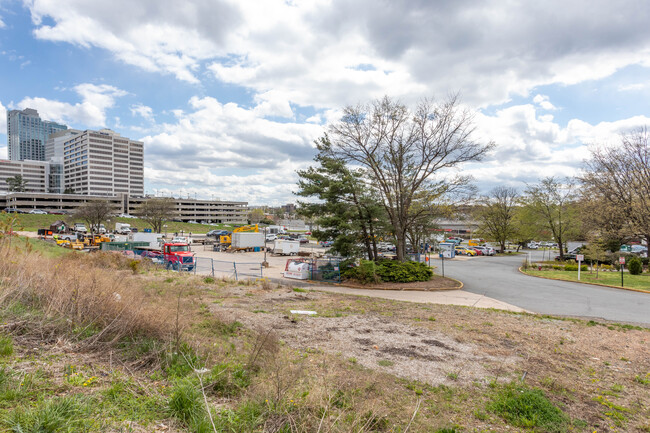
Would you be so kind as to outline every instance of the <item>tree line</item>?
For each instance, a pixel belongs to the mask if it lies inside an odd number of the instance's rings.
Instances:
[[[479,221],[478,235],[498,244],[501,251],[505,250],[507,241],[522,245],[534,239],[554,240],[563,258],[568,240],[589,240],[614,251],[629,239],[642,239],[650,243],[650,180],[648,132],[643,129],[622,136],[620,145],[593,147],[580,176],[573,178],[548,177],[526,186],[522,192],[507,186],[497,187],[485,196],[478,196],[471,177],[461,171],[463,163],[480,161],[496,144],[476,140],[471,112],[460,106],[457,96],[452,96],[443,101],[422,100],[414,110],[387,97],[367,104],[345,107],[340,120],[329,125],[325,134],[315,142],[317,152],[312,166],[298,172],[299,213],[315,222],[318,228],[312,232],[318,240],[333,240],[332,252],[345,256],[363,255],[372,260],[379,259],[378,242],[394,242],[398,261],[406,260],[407,245],[414,249],[433,238],[436,222],[443,218],[457,218],[462,208],[465,217]]]

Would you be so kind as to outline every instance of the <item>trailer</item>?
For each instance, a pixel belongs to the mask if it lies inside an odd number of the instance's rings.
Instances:
[[[233,250],[259,250],[265,246],[265,237],[264,233],[258,232],[236,232],[232,234],[232,241],[231,245]]]
[[[282,255],[297,255],[300,251],[300,241],[295,241],[280,239],[276,239],[274,242],[274,246],[272,252],[273,254]]]
[[[164,240],[163,234],[157,233],[143,233],[140,232],[132,234],[132,241],[137,242],[147,242],[150,244],[147,246],[158,248],[160,247]]]

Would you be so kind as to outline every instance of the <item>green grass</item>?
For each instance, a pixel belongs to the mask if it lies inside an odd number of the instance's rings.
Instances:
[[[592,274],[588,271],[582,271],[580,281],[595,284],[621,286],[621,277],[620,272],[599,272],[597,280],[595,270]],[[530,275],[539,276],[569,281],[578,281],[578,271],[541,270],[543,271],[531,269],[523,271]],[[626,272],[624,276],[624,287],[639,289],[650,292],[650,273],[646,273],[639,275],[631,275]]]
[[[0,335],[0,357],[4,357],[12,355],[14,351],[13,346],[13,342],[10,336]]]
[[[566,431],[570,421],[569,417],[549,400],[541,390],[528,388],[520,385],[510,384],[505,386],[493,395],[487,406],[487,410],[500,416],[509,423],[517,427],[529,428],[551,433],[561,433]]]

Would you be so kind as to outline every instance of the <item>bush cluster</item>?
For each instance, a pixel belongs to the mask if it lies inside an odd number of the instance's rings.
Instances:
[[[578,271],[578,266],[576,263],[575,265],[571,264],[567,264],[564,268],[565,271]],[[580,268],[581,271],[588,271],[588,266],[586,265],[581,265]]]
[[[352,279],[365,284],[369,284],[381,282],[397,282],[404,283],[430,280],[433,276],[433,272],[426,264],[411,261],[401,262],[389,260],[385,260],[377,262],[362,260],[358,266],[342,268],[342,277],[346,279]]]
[[[639,275],[642,273],[643,267],[641,259],[638,257],[632,257],[627,262],[627,266],[630,274],[633,275]]]

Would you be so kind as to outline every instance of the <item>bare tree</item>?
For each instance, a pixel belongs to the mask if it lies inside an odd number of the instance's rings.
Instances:
[[[404,260],[407,234],[415,219],[411,208],[421,194],[442,197],[452,184],[458,184],[460,177],[451,182],[441,175],[441,171],[455,167],[464,162],[478,160],[492,147],[493,143],[481,144],[472,140],[473,128],[472,117],[469,111],[460,109],[457,97],[453,96],[439,104],[424,99],[412,113],[405,105],[385,97],[370,104],[345,107],[342,119],[329,127],[333,153],[350,164],[359,166],[367,172],[368,183],[378,191],[395,233],[398,260]]]
[[[99,231],[99,227],[115,210],[115,208],[110,202],[101,200],[102,201],[90,201],[79,207],[74,212],[73,217],[84,221],[88,226],[89,233],[96,233]]]
[[[604,223],[613,221],[617,223],[620,237],[639,237],[644,238],[650,246],[650,134],[646,127],[633,133],[623,136],[620,146],[605,146],[592,150],[592,157],[586,164],[586,172],[580,179],[583,185],[587,199],[601,204],[590,208],[595,212],[591,215]]]
[[[161,233],[164,223],[172,219],[176,213],[176,205],[174,200],[169,198],[151,198],[142,202],[135,214],[152,226],[153,233]]]
[[[501,253],[505,252],[506,244],[507,241],[517,234],[516,213],[516,208],[519,195],[515,188],[505,187],[496,187],[491,191],[489,196],[483,198],[482,208],[478,212],[479,226],[479,232],[489,239],[499,243]]]
[[[559,256],[562,261],[565,250],[564,245],[570,236],[578,232],[577,197],[572,179],[566,179],[563,183],[552,177],[548,177],[541,180],[539,184],[528,186],[525,192],[524,202],[550,232],[559,247]]]

